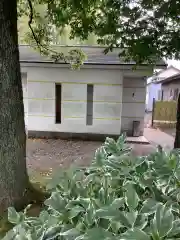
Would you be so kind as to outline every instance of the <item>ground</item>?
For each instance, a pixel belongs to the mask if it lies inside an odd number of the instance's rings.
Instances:
[[[162,125],[161,123],[161,125],[157,125],[157,124],[158,123],[154,124],[154,128],[157,128],[171,136],[175,137],[175,131],[176,133],[175,125],[173,124],[166,124]],[[145,120],[144,118],[145,128],[148,127],[148,128],[151,127],[152,123],[152,114],[153,113],[149,112],[145,114]]]
[[[66,168],[73,164],[78,165],[85,166],[89,165],[92,159],[96,149],[101,146],[102,142],[82,141],[71,141],[63,140],[47,139],[49,140],[41,139],[28,139],[27,144],[27,161],[28,167],[30,174],[38,178],[41,174],[45,176],[54,171],[60,168]],[[154,151],[155,147],[151,145],[131,144],[133,150],[133,154],[137,156],[138,155],[146,155],[153,151]]]
[[[87,166],[90,163],[96,150],[103,142],[82,141],[72,141],[56,139],[28,139],[27,144],[27,161],[28,167],[30,174],[37,177],[39,175],[47,175],[56,170],[60,168],[68,168],[71,164]],[[146,114],[145,121],[145,127],[144,136],[148,139],[150,143],[149,145],[135,144],[131,144],[133,151],[133,155],[138,156],[142,156],[147,155],[155,150],[157,145],[161,145],[167,150],[173,148],[174,137],[170,134],[157,129],[150,128],[151,116]]]

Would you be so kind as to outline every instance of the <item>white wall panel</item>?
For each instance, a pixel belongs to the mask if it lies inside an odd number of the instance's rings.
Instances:
[[[92,133],[109,134],[120,134],[121,129],[120,125],[121,127],[121,121],[119,120],[108,120],[102,119],[104,120],[97,119],[93,119],[93,126],[88,126],[87,128],[87,132]]]
[[[140,121],[140,126],[141,132],[143,132],[144,126],[145,103],[146,93],[146,82],[143,78],[137,79],[139,78],[124,78],[123,83],[123,87],[122,108],[122,112],[121,127],[122,131],[126,131],[131,132],[132,130],[133,125],[133,121],[137,121],[136,120]]]
[[[121,102],[120,104],[116,103],[104,103],[106,102],[99,103],[95,102],[94,104],[94,108],[93,111],[94,109],[93,116],[95,118],[120,118],[121,116]]]
[[[87,85],[85,84],[70,84],[66,83],[68,84],[62,84],[62,100],[82,100],[86,101],[87,97],[86,98],[87,94],[86,92],[87,90]]]
[[[125,117],[123,116],[128,117],[144,117],[145,109],[145,104],[143,103],[123,103],[122,110],[122,116]]]
[[[146,93],[145,88],[125,88],[124,86],[123,93],[123,102],[143,102],[141,103],[145,102]]]
[[[41,106],[41,102],[39,101],[34,100],[30,99],[28,99],[28,114],[29,114],[44,115],[42,113]]]
[[[113,102],[121,102],[122,100],[122,86],[120,85],[121,86],[116,85],[112,86],[104,85],[106,86],[100,85],[95,85],[94,88],[94,101],[98,101]]]
[[[126,87],[133,87],[131,88],[136,87],[142,87],[142,88],[146,86],[146,79],[142,78],[136,78],[130,77],[132,78],[124,77],[123,82],[123,86]]]
[[[133,121],[140,121],[140,129],[143,130],[144,126],[144,118],[139,117],[141,118],[136,117],[138,118],[128,118],[122,117],[121,122],[123,132],[124,131],[132,131],[133,123]]]
[[[55,99],[55,84],[50,82],[49,83],[39,82],[30,82],[28,79],[28,98],[46,98]]]
[[[37,100],[40,101],[41,107],[41,113],[44,115],[48,115],[55,116],[55,100]]]
[[[27,113],[28,113],[28,99],[26,98],[23,99],[24,108],[24,112]]]
[[[65,117],[84,117],[85,119],[86,115],[86,103],[84,102],[62,102],[62,115],[63,119]]]
[[[116,84],[120,84],[122,81],[122,74],[121,70],[113,69],[88,69],[72,70],[69,68],[50,68],[30,67],[28,73],[28,80],[31,81],[35,81],[60,82],[58,83],[65,82],[69,82],[90,83],[99,83]]]
[[[37,131],[53,131],[53,127],[55,124],[55,118],[53,117],[47,117],[37,116],[29,114],[28,117],[28,130]]]
[[[86,133],[91,133],[112,134],[119,134],[120,132],[120,124],[118,120],[111,121],[107,120],[99,120],[93,119],[93,125],[91,126],[86,126],[84,120],[85,119],[77,118],[72,118],[66,119],[66,121],[60,124],[55,124],[55,119],[52,117],[47,117],[33,116],[29,115],[28,120],[29,121],[28,126],[28,130],[37,131],[46,131],[65,132]]]
[[[23,92],[23,96],[24,112],[24,116],[25,126],[29,125],[28,124],[28,87],[27,78],[27,74],[26,72],[22,72],[21,74],[22,88]]]

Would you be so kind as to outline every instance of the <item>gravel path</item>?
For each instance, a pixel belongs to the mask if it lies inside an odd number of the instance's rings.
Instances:
[[[102,145],[102,142],[82,141],[77,141],[47,139],[28,139],[27,144],[27,161],[28,167],[30,171],[41,172],[45,173],[51,171],[49,172],[56,170],[61,167],[65,168],[69,167],[73,163],[80,165],[87,166],[91,161],[93,157],[95,151],[98,147]],[[133,154],[137,156],[138,155],[146,155],[154,150],[154,147],[150,145],[145,145],[135,144],[137,145],[132,145],[133,149]]]

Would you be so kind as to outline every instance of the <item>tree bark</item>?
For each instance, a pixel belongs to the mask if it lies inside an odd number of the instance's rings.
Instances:
[[[180,93],[178,97],[177,110],[176,125],[176,132],[174,144],[174,148],[180,148]]]
[[[29,182],[26,167],[26,139],[24,117],[23,94],[22,89],[18,47],[17,24],[17,4],[16,0],[0,0],[0,214],[10,206],[20,207],[27,195]]]

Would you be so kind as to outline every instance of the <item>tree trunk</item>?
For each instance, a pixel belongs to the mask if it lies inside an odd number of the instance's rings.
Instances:
[[[180,93],[178,97],[177,110],[177,114],[176,121],[177,119],[176,126],[176,132],[174,144],[174,148],[180,148]]]
[[[29,182],[26,167],[26,139],[24,117],[23,95],[22,90],[18,45],[17,26],[17,5],[16,0],[0,0],[0,214],[10,206],[20,207],[27,195],[28,185]]]

